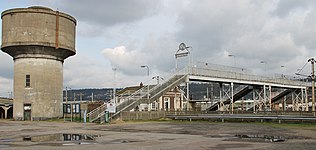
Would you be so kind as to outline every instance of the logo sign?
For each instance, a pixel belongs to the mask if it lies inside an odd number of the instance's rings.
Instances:
[[[181,43],[179,46],[179,48],[175,55],[176,58],[184,57],[189,55],[190,51],[189,53],[188,48],[189,48],[191,47],[187,47],[184,43]]]

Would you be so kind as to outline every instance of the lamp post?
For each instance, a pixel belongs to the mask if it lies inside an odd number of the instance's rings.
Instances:
[[[287,66],[281,65],[281,68],[284,68],[282,78],[284,77],[285,79],[286,67]]]
[[[265,73],[267,70],[267,62],[263,60],[261,61],[260,62],[260,63],[265,65],[264,68]]]
[[[233,57],[234,65],[235,68],[236,66],[235,55],[231,54],[227,55],[230,57]]]
[[[142,65],[141,68],[147,68],[147,76],[149,80],[149,67],[146,65]],[[148,82],[147,89],[147,97],[149,103],[149,84]]]
[[[152,79],[156,79],[157,81],[157,85],[159,85],[160,78],[162,80],[164,80],[164,78],[163,78],[158,75],[153,77],[152,78]]]
[[[65,108],[64,110],[67,112],[68,108],[67,110],[68,104],[68,89],[72,89],[68,87],[66,87],[65,94],[66,96],[65,101],[66,99]],[[63,112],[64,120],[65,123],[65,112]]]
[[[113,96],[114,104],[116,104],[116,74],[117,68],[112,68],[112,69],[114,72],[114,82],[113,86],[114,84],[113,89]]]

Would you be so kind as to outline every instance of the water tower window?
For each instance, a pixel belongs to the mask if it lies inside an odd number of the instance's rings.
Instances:
[[[25,82],[26,80],[25,84],[26,82],[25,86],[27,87],[30,87],[30,75],[26,75],[26,79]]]

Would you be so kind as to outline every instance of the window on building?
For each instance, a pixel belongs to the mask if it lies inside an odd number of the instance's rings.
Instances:
[[[76,113],[80,113],[80,104],[76,104]]]
[[[30,75],[26,75],[26,77],[25,84],[26,82],[25,86],[27,87],[30,87],[31,86],[30,79]]]
[[[71,113],[71,105],[69,104],[67,104],[67,109],[66,113]]]
[[[72,112],[76,114],[80,113],[80,104],[72,104]]]
[[[152,110],[156,110],[156,103],[155,100],[152,104]]]

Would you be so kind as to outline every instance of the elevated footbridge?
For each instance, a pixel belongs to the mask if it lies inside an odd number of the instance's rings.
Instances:
[[[253,99],[260,102],[255,105],[258,105],[259,111],[268,109],[272,110],[272,88],[292,89],[289,91],[300,91],[296,96],[297,100],[294,102],[301,103],[305,103],[305,105],[295,105],[300,107],[307,106],[308,101],[307,98],[307,89],[310,85],[309,83],[298,80],[278,77],[268,77],[256,75],[241,71],[241,72],[225,70],[216,68],[204,67],[187,67],[181,70],[173,72],[160,84],[158,84],[149,88],[145,86],[129,96],[120,98],[120,103],[116,104],[116,112],[112,117],[117,118],[122,111],[130,111],[142,103],[150,103],[156,100],[161,96],[172,88],[185,84],[187,89],[186,93],[187,103],[189,100],[189,83],[193,81],[204,82],[215,82],[220,84],[220,91],[221,93],[217,107],[221,109],[214,109],[213,105],[211,110],[231,110],[233,113],[234,107],[234,102],[236,101],[250,92],[253,92]],[[300,110],[308,110],[308,106],[304,108]],[[149,93],[150,97],[147,97]],[[100,116],[99,114],[94,116]]]
[[[189,78],[190,81],[211,81],[223,83],[231,83],[240,84],[251,85],[260,86],[267,85],[275,87],[290,88],[305,88],[311,85],[306,82],[303,82],[299,80],[283,78],[281,77],[269,77],[251,74],[249,74],[241,72],[237,72],[218,70],[207,68],[190,67],[188,70]]]
[[[310,83],[301,81],[302,80],[279,77],[269,77],[251,74],[241,71],[233,71],[209,68],[205,67],[190,67],[187,71],[188,77],[188,81],[207,82],[214,82],[219,83],[221,92],[219,100],[216,104],[211,106],[206,110],[222,110],[220,111],[229,110],[234,111],[234,102],[238,100],[247,94],[252,91],[253,95],[253,100],[257,102],[255,107],[258,107],[258,111],[267,110],[272,110],[272,103],[277,101],[275,100],[280,98],[280,96],[284,96],[291,93],[293,94],[292,98],[294,103],[293,106],[300,107],[302,108],[295,108],[295,110],[304,110],[308,111],[307,88],[311,86]],[[283,89],[286,91],[276,97],[272,93],[272,89]],[[237,86],[242,87],[242,88],[235,87]],[[250,90],[249,87],[253,87]]]

